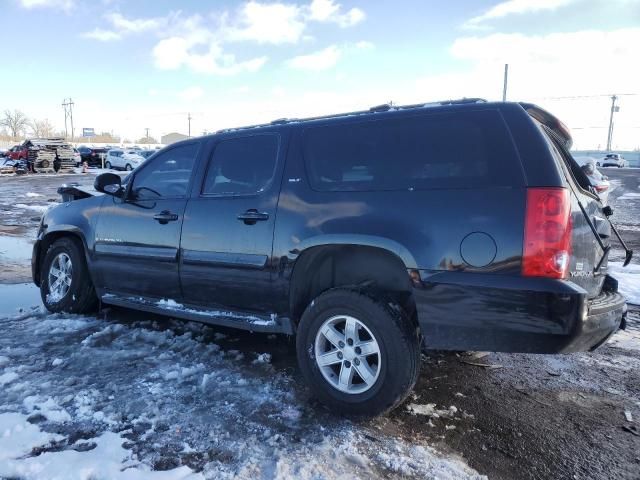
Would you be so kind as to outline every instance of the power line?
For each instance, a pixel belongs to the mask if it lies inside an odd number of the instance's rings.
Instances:
[[[68,118],[70,120],[71,134],[71,139],[75,138],[74,137],[73,113],[73,107],[74,103],[71,98],[67,99],[63,99],[62,105],[64,109],[65,117],[65,137],[68,137],[67,122]]]

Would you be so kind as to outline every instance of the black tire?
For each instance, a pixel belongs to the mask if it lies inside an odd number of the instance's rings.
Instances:
[[[419,375],[420,363],[420,337],[418,329],[401,311],[398,307],[374,299],[365,293],[350,289],[338,288],[327,291],[312,301],[303,314],[298,327],[296,344],[298,364],[305,379],[319,400],[335,411],[341,413],[368,416],[379,415],[396,407],[407,397],[413,388]],[[348,315],[357,319],[369,329],[379,344],[381,356],[378,377],[370,388],[362,393],[346,393],[337,389],[325,379],[315,359],[315,342],[318,331],[325,321],[337,315]]]
[[[128,171],[132,171],[133,169],[131,165],[127,163],[125,167],[125,170]]]
[[[112,167],[111,163],[108,160],[105,164],[105,168],[107,169],[111,169]]]
[[[95,310],[98,303],[94,287],[88,272],[83,250],[78,241],[68,237],[64,237],[57,240],[51,245],[46,253],[42,263],[40,283],[40,290],[43,303],[50,312],[87,313]],[[59,255],[64,253],[69,257],[72,265],[71,274],[71,283],[67,292],[59,298],[53,297],[50,293],[49,273],[53,262]]]

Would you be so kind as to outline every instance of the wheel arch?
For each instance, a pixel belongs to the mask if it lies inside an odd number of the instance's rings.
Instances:
[[[48,231],[39,242],[37,252],[35,252],[35,257],[33,276],[34,283],[38,286],[40,286],[42,266],[42,263],[47,252],[52,244],[56,241],[62,238],[69,238],[74,241],[83,252],[87,266],[90,265],[90,261],[88,253],[88,249],[85,238],[80,229],[73,227],[69,227],[67,228],[60,228],[52,231]],[[91,269],[89,269],[89,273],[91,276]]]
[[[350,241],[315,244],[301,251],[295,261],[289,283],[289,313],[293,321],[298,322],[307,305],[320,294],[331,289],[341,287],[350,287],[369,291],[376,295],[386,296],[391,301],[400,305],[410,318],[415,316],[415,301],[413,297],[411,278],[408,271],[415,266],[413,258],[405,249],[389,249],[379,243],[355,243]],[[401,256],[398,252],[406,254]]]

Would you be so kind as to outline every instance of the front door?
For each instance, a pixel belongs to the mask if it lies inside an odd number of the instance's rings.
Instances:
[[[102,205],[96,229],[95,258],[98,285],[106,292],[122,296],[140,296],[148,298],[162,298],[180,301],[181,295],[178,265],[178,255],[181,228],[191,180],[200,144],[194,141],[174,147],[160,153],[133,173],[124,199],[109,196]]]
[[[209,308],[215,307],[243,311],[270,311],[273,303],[271,276],[274,267],[271,263],[272,245],[276,210],[282,172],[285,138],[277,133],[264,133],[223,139],[215,144],[202,184],[187,203],[181,243],[182,255],[181,276],[185,302]]]

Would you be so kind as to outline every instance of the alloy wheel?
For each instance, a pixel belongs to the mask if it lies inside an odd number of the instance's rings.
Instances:
[[[350,394],[358,394],[366,392],[376,383],[381,369],[381,351],[378,342],[369,328],[361,321],[351,316],[345,315],[338,315],[330,318],[324,322],[317,332],[315,340],[315,360],[323,376],[328,383],[339,391]]]

